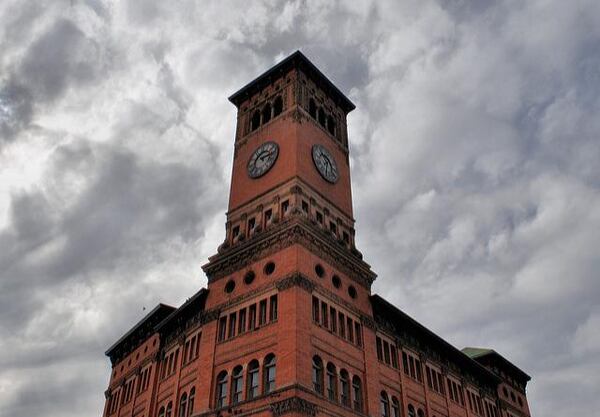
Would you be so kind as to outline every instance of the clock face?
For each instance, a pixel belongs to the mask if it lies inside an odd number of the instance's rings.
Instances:
[[[338,180],[339,176],[337,165],[333,156],[329,152],[326,148],[319,144],[315,144],[312,148],[312,157],[315,165],[318,171],[325,180],[331,183],[335,183]]]
[[[251,156],[247,166],[248,174],[251,178],[258,178],[265,174],[274,164],[278,156],[279,146],[274,142],[270,141],[262,144],[255,150]]]

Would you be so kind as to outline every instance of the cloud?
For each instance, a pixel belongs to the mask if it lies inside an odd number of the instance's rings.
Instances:
[[[379,276],[373,289],[456,345],[492,346],[533,376],[528,395],[533,414],[583,412],[600,406],[593,389],[598,381],[597,302],[600,288],[596,278],[600,223],[599,114],[600,10],[597,1],[462,2],[452,1],[327,2],[314,0],[246,3],[238,0],[215,3],[138,1],[112,3],[90,0],[54,3],[5,1],[0,7],[0,218],[0,350],[0,414],[64,416],[100,414],[110,368],[102,352],[158,301],[177,305],[205,283],[199,267],[222,240],[236,113],[225,97],[288,54],[299,48],[358,105],[348,120],[358,246]]]

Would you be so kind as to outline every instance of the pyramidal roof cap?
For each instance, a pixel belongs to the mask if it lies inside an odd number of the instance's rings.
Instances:
[[[347,113],[355,109],[355,105],[302,53],[298,50],[287,57],[230,96],[228,100],[238,107],[245,100],[271,82],[272,78],[292,68],[299,68],[329,94],[340,107]]]

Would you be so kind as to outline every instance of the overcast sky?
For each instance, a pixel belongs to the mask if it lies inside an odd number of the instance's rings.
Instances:
[[[176,306],[207,283],[200,267],[222,242],[234,137],[235,108],[226,97],[287,55],[300,48],[358,107],[348,118],[358,248],[379,275],[373,290],[455,345],[493,347],[534,377],[527,390],[533,415],[594,415],[600,407],[600,140],[600,1],[550,0],[264,1],[65,0],[43,1],[4,0],[0,2],[0,389],[0,416],[100,417],[110,370],[104,351],[159,301]]]

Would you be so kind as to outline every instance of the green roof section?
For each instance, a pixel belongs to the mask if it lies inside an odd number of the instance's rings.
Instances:
[[[470,347],[466,347],[461,350],[461,351],[468,356],[473,359],[482,356],[493,353],[494,351],[493,349],[481,348]]]

